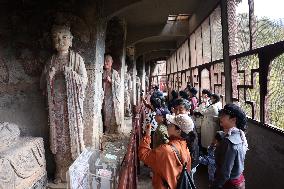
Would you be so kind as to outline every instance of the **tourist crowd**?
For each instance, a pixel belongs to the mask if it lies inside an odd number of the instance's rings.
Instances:
[[[247,124],[246,116],[243,110],[238,106],[234,104],[227,104],[222,108],[219,94],[213,94],[207,89],[202,90],[200,99],[197,98],[198,91],[189,85],[183,90],[178,92],[173,90],[167,100],[159,89],[155,87],[145,96],[141,96],[145,112],[145,119],[143,125],[144,136],[139,147],[139,159],[151,168],[152,178],[152,184],[155,189],[161,189],[165,188],[176,189],[180,182],[179,178],[185,165],[192,181],[194,182],[194,175],[197,170],[198,165],[202,164],[208,166],[209,183],[209,188],[214,189],[245,189],[245,181],[243,173],[245,156],[248,149],[248,144],[245,135]]]

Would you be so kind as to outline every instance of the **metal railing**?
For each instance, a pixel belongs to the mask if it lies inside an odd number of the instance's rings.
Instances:
[[[134,111],[134,115],[132,122],[133,126],[128,146],[127,152],[122,163],[121,169],[119,177],[118,189],[136,189],[137,187],[138,177],[137,177],[140,172],[140,165],[138,155],[138,147],[140,142],[141,136],[141,125],[144,115],[143,117],[142,107],[140,106],[136,108],[136,111]]]

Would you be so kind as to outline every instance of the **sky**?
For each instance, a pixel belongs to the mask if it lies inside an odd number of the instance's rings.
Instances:
[[[275,19],[284,18],[284,0],[254,0],[255,15],[259,17],[268,17],[272,19]],[[244,12],[248,13],[248,0],[243,0],[241,4],[239,5],[237,9],[238,13],[244,13]]]

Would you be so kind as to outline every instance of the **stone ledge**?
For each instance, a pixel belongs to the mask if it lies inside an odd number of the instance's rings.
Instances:
[[[53,182],[49,182],[47,185],[47,189],[66,189],[67,187],[67,183],[63,183],[55,184]]]

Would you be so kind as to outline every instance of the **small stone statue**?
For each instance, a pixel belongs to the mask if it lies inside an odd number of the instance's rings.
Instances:
[[[129,100],[131,100],[130,96],[132,89],[132,84],[131,77],[129,73],[127,73],[127,66],[125,66],[125,76],[124,84],[125,88],[124,91],[124,109],[125,115],[126,117],[130,117],[132,114],[131,101]]]
[[[41,82],[41,86],[47,85],[47,89],[49,112],[50,136],[50,147],[52,152],[55,156],[56,167],[56,171],[54,183],[66,182],[66,173],[69,167],[82,151],[85,148],[83,138],[83,104],[86,85],[88,80],[84,62],[81,56],[69,49],[72,45],[72,35],[69,28],[65,26],[54,26],[52,29],[52,33],[53,43],[57,53],[53,55],[47,64],[43,72]]]
[[[112,55],[106,54],[105,57],[104,64],[103,81],[104,95],[103,106],[104,128],[104,133],[109,134],[119,133],[121,128],[122,117],[121,115],[122,111],[121,104],[123,102],[123,98],[121,90],[121,82],[120,77],[118,72],[112,68],[113,60],[111,56]]]
[[[136,92],[137,98],[136,96],[137,102],[137,104],[140,104],[140,95],[142,91],[141,90],[141,81],[139,76],[136,76]]]

